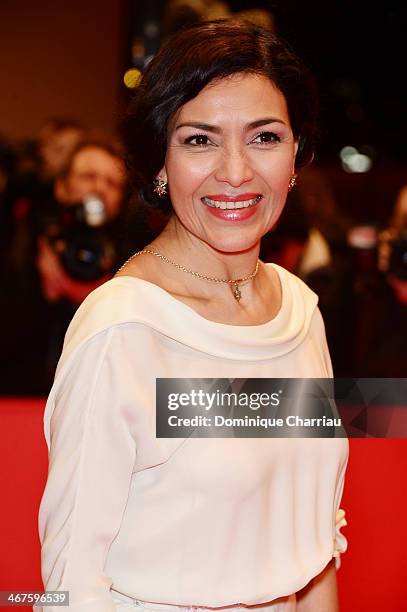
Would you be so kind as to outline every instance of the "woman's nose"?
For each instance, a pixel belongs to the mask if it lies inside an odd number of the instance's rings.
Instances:
[[[250,164],[250,161],[245,152],[239,149],[234,151],[225,152],[220,159],[218,168],[215,177],[218,181],[226,182],[235,187],[237,187],[253,179],[253,170]]]

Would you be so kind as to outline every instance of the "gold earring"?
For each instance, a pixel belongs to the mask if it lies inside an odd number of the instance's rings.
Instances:
[[[154,187],[153,191],[160,197],[162,198],[166,196],[167,194],[167,189],[168,183],[165,179],[159,178],[155,180],[154,181]]]
[[[297,175],[293,174],[289,182],[289,184],[288,191],[290,192],[292,190],[296,183]]]

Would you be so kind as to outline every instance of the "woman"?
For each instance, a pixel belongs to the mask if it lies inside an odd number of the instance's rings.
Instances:
[[[172,211],[166,229],[140,253],[136,253],[113,278],[91,294],[80,307],[69,328],[45,415],[45,431],[50,450],[50,471],[40,513],[43,575],[46,589],[70,590],[70,606],[78,612],[125,610],[132,607],[174,611],[187,608],[237,608],[249,606],[288,611],[337,610],[334,558],[347,547],[339,528],[345,521],[339,508],[348,452],[346,439],[155,438],[155,378],[216,378],[331,377],[332,371],[316,295],[298,279],[278,266],[258,262],[260,239],[278,221],[297,168],[311,160],[314,129],[314,106],[309,80],[299,61],[268,31],[245,23],[222,21],[196,25],[172,38],[151,62],[138,89],[126,124],[136,181],[146,201]]]

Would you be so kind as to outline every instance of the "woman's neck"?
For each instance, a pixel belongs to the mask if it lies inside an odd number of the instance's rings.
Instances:
[[[188,273],[153,255],[149,254],[134,258],[120,274],[131,275],[141,278],[159,286],[209,320],[227,324],[246,325],[257,325],[268,321],[275,317],[281,306],[281,289],[278,274],[260,262],[257,274],[250,280],[238,284],[242,295],[240,301],[234,298],[232,285],[221,282],[211,282]],[[145,248],[160,253],[172,261],[190,270],[215,278],[231,280],[248,276],[255,270],[258,259],[259,245],[241,253],[225,253],[217,251],[170,220],[163,232]]]
[[[248,276],[255,271],[260,249],[259,243],[244,251],[236,252],[225,252],[217,250],[204,241],[187,230],[177,219],[174,214],[162,233],[149,245],[150,249],[155,249],[173,261],[190,270],[216,278],[232,280]]]

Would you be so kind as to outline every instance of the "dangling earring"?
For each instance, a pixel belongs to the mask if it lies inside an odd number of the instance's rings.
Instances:
[[[288,191],[290,192],[292,190],[296,183],[297,175],[293,174],[289,182],[289,184]]]
[[[167,194],[167,190],[168,182],[161,178],[159,178],[154,180],[154,187],[153,191],[161,198],[165,197]]]

